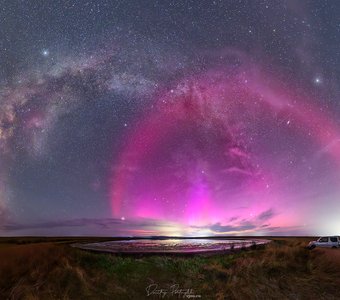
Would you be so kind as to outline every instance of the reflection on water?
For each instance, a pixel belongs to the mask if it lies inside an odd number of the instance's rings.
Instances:
[[[244,248],[254,245],[259,245],[268,243],[268,240],[256,239],[233,239],[235,240],[227,239],[166,239],[158,240],[144,239],[140,240],[134,239],[136,240],[112,241],[84,244],[74,244],[73,247],[90,250],[119,253],[191,253],[215,251],[220,251]]]

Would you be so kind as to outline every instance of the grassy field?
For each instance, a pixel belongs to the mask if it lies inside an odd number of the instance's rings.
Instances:
[[[88,239],[62,238],[47,239],[31,238],[9,239],[3,237],[0,241],[0,299],[144,299],[183,299],[183,294],[170,294],[170,286],[178,284],[177,290],[192,289],[191,295],[198,297],[190,299],[340,299],[340,249],[315,249],[310,251],[305,248],[308,238],[274,238],[270,244],[263,247],[236,252],[231,254],[183,256],[150,255],[146,256],[123,256],[88,252],[68,246],[71,242],[88,241]],[[158,289],[169,290],[166,295],[147,295],[146,288],[151,284],[158,284]]]

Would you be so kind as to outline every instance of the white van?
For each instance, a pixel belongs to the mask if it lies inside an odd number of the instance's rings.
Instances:
[[[340,248],[340,237],[338,236],[323,236],[325,237],[321,237],[316,241],[312,241],[308,244],[308,248],[310,249],[314,249],[316,247],[336,248]]]

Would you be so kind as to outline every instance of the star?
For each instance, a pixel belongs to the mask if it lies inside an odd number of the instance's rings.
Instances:
[[[42,50],[42,54],[44,57],[48,57],[50,53],[48,49],[44,49]]]
[[[322,83],[322,81],[320,77],[316,77],[314,80],[314,83],[317,84],[317,85]]]

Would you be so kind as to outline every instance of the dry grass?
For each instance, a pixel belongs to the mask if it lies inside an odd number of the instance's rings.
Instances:
[[[305,249],[306,239],[289,238],[285,239],[276,239],[270,244],[262,248],[238,252],[230,255],[198,256],[185,257],[177,256],[122,256],[92,253],[72,248],[62,241],[23,243],[18,245],[4,240],[0,247],[0,299],[160,299],[159,295],[146,297],[145,287],[151,283],[157,283],[162,289],[176,283],[183,288],[191,288],[204,299],[339,299],[340,275],[340,249],[317,249],[310,251]]]

